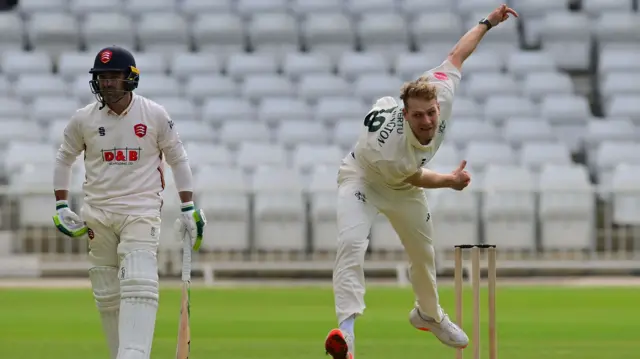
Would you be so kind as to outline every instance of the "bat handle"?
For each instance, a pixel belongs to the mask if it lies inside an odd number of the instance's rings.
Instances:
[[[182,272],[182,281],[191,281],[191,269],[192,253],[192,249],[191,240],[188,233],[185,231],[182,238],[183,246]]]

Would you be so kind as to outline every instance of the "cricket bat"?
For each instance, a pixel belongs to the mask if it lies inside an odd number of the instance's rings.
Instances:
[[[182,240],[183,244],[182,274],[181,276],[182,282],[181,305],[177,342],[176,359],[188,359],[190,355],[190,346],[191,342],[190,329],[190,293],[191,271],[191,266],[192,248],[191,241],[188,232],[184,231]]]

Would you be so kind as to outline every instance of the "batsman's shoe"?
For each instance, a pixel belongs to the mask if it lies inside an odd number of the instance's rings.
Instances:
[[[332,329],[329,333],[326,339],[325,344],[325,349],[327,354],[331,355],[333,359],[354,359],[353,350],[354,352],[354,338],[353,334],[345,332],[339,329]]]
[[[419,330],[432,332],[443,344],[455,348],[466,348],[469,342],[468,336],[466,334],[463,330],[449,319],[448,315],[444,315],[444,316],[440,323],[436,322],[434,319],[421,315],[416,307],[410,313],[410,323]]]

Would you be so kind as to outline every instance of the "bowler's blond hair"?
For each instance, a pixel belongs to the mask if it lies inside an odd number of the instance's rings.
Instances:
[[[410,98],[417,98],[429,101],[437,99],[437,94],[436,87],[428,82],[428,78],[423,76],[413,81],[405,83],[402,87],[400,93],[400,99],[404,102],[404,107],[407,108],[407,100]]]

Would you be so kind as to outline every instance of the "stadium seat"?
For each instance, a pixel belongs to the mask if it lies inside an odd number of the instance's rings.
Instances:
[[[288,160],[286,152],[283,146],[276,144],[249,142],[244,142],[240,144],[237,154],[236,162],[239,167],[249,172],[253,171],[258,167],[264,167],[268,166],[281,168],[285,168],[288,164]]]
[[[13,86],[12,85],[4,76],[0,74],[0,97],[9,97],[13,96],[14,92]]]
[[[593,250],[595,235],[593,223],[595,219],[595,191],[589,179],[587,171],[583,166],[570,164],[560,165],[549,164],[544,166],[540,174],[538,187],[541,193],[539,207],[540,229],[540,235],[542,247],[547,250],[561,249],[582,250]]]
[[[306,75],[330,74],[333,70],[333,65],[331,61],[331,58],[324,54],[320,53],[287,52],[284,56],[283,61],[283,73],[292,80],[295,81]]]
[[[3,52],[10,51],[18,51],[23,49],[24,43],[22,21],[17,12],[2,12],[0,15],[0,56]]]
[[[0,119],[4,119],[15,118],[17,119],[24,118],[28,112],[27,107],[22,101],[13,97],[2,96],[0,99]]]
[[[337,169],[344,154],[337,145],[315,144],[300,143],[294,148],[292,156],[292,167],[302,173],[308,172],[317,167],[325,167],[331,169],[334,176],[334,183],[336,178]]]
[[[93,66],[94,61],[97,54],[86,52],[68,52],[60,55],[57,65],[57,73],[66,81],[73,81],[79,73],[88,73]],[[88,89],[88,82],[87,87]]]
[[[558,142],[524,142],[520,152],[520,164],[535,172],[540,171],[544,165],[569,165],[573,163],[570,149],[566,144]]]
[[[147,14],[154,13],[171,12],[176,10],[176,0],[127,0],[122,2],[126,12],[137,16],[141,16]]]
[[[633,0],[582,0],[581,9],[587,14],[593,17],[597,17],[604,13],[616,12],[614,13],[629,13],[633,11]]]
[[[338,233],[337,224],[337,184],[335,166],[327,166],[317,165],[311,172],[310,179],[306,189],[309,195],[310,201],[310,214],[312,229],[312,235],[311,235],[314,251],[335,251],[337,248],[337,237]]]
[[[253,50],[259,52],[267,52],[280,57],[287,53],[298,51],[300,44],[297,29],[298,25],[295,18],[291,15],[286,13],[263,13],[253,16],[248,25],[249,42]]]
[[[36,167],[45,166],[54,166],[56,151],[51,145],[39,140],[22,141],[18,140],[12,141],[7,144],[5,154],[4,167],[7,173],[19,173],[20,169],[25,165],[32,165]],[[52,179],[52,171],[47,174],[47,179]],[[38,133],[39,136],[43,136],[43,133]],[[49,187],[49,192],[50,194],[51,187]]]
[[[360,133],[363,128],[364,115],[359,117],[342,117],[336,122],[332,137],[333,143],[339,146],[344,150],[351,149],[355,145]]]
[[[356,17],[361,16],[369,15],[371,13],[376,14],[393,13],[397,12],[397,2],[394,0],[348,0],[343,2],[347,12],[351,15]]]
[[[468,161],[468,165],[472,171],[483,172],[488,165],[501,165],[505,166],[510,165],[515,165],[516,161],[516,157],[512,148],[505,142],[501,142],[485,140],[477,140],[469,142],[466,147],[463,158]]]
[[[413,17],[417,14],[426,13],[441,13],[445,12],[450,13],[455,11],[457,3],[455,2],[444,2],[437,0],[405,0],[400,2],[399,6],[403,15],[409,18]]]
[[[589,19],[587,15],[583,13],[571,12],[549,12],[541,22],[541,36],[542,48],[550,54],[554,59],[558,67],[564,70],[587,70],[591,65],[591,32],[584,30],[592,27]]]
[[[563,95],[557,94],[555,95],[547,95],[543,97],[540,106],[541,116],[549,120],[551,124],[567,125],[578,124],[585,124],[591,116],[591,111],[589,105],[589,103],[585,97],[580,95]]]
[[[52,12],[63,12],[67,10],[67,0],[20,0],[17,7],[20,12],[26,16],[30,16],[34,14]]]
[[[145,80],[141,80],[141,82],[146,81],[147,75],[167,75],[169,67],[168,59],[163,56],[158,56],[158,53],[144,52],[134,54],[136,61],[136,66],[141,73],[141,77],[144,76]]]
[[[551,125],[545,120],[535,117],[510,117],[505,122],[502,131],[503,138],[514,148],[520,147],[523,143],[533,142],[548,143],[558,141],[558,139]]]
[[[315,109],[315,120],[327,123],[334,123],[344,118],[357,118],[363,120],[370,108],[362,103],[352,98],[338,97],[324,97],[319,99],[318,103]]]
[[[206,100],[212,98],[233,98],[241,95],[240,85],[229,76],[219,75],[203,75],[193,75],[188,78],[184,86],[184,93],[186,97],[198,103],[201,103]]]
[[[537,186],[531,172],[526,167],[514,166],[502,166],[498,164],[490,164],[487,168],[483,177],[484,199],[482,203],[482,217],[484,221],[484,239],[505,249],[520,249],[531,250],[535,248],[536,217],[535,192]]]
[[[191,45],[188,24],[183,16],[175,12],[155,12],[142,14],[137,24],[137,35],[140,49],[143,51],[166,55],[174,55],[177,53],[190,51]]]
[[[376,52],[344,52],[340,57],[337,66],[338,73],[350,82],[361,76],[367,74],[374,74],[378,75],[388,73],[390,69],[389,61],[381,54]]]
[[[480,193],[472,190],[466,190],[461,192],[445,191],[438,192],[437,201],[430,206],[433,211],[434,239],[433,244],[437,250],[444,250],[452,248],[455,244],[480,244],[479,231],[480,218],[479,213],[479,205]]]
[[[194,175],[194,189],[198,196],[198,202],[207,217],[207,230],[205,231],[211,238],[203,240],[202,249],[211,251],[220,250],[227,250],[245,251],[250,249],[250,202],[249,197],[250,185],[244,173],[238,168],[219,165],[202,168]]]
[[[213,53],[225,60],[233,53],[245,51],[246,46],[245,39],[246,31],[240,18],[235,15],[227,13],[203,13],[197,15],[192,24],[191,31],[195,47],[200,51]]]
[[[368,7],[369,10],[355,12],[361,15],[359,20],[356,25],[356,33],[360,42],[362,51],[382,53],[388,59],[392,59],[396,53],[409,50],[409,30],[405,19],[397,13],[384,11],[378,12],[375,7]],[[377,4],[394,4],[394,0],[377,0]],[[372,0],[357,0],[355,4],[368,4]],[[353,7],[354,3],[352,0],[348,6]],[[375,11],[370,14],[368,11]]]
[[[414,20],[412,21],[410,30],[415,40],[417,50],[421,52],[428,53],[428,47],[435,44],[439,47],[448,48],[446,51],[450,50],[460,38],[466,30],[459,15],[451,12],[446,12],[433,12],[417,13]],[[447,52],[440,52],[442,59],[446,58]]]
[[[45,136],[44,129],[40,124],[34,121],[22,121],[21,119],[11,120],[9,119],[0,123],[2,127],[2,131],[0,131],[0,145],[5,145],[12,141],[37,142],[43,140]]]
[[[65,96],[56,95],[58,96],[43,96],[35,98],[31,106],[30,118],[33,120],[45,123],[53,119],[66,118],[70,118],[80,107],[78,100]]]
[[[9,190],[20,198],[18,205],[19,226],[22,228],[46,226],[51,225],[51,212],[46,210],[55,205],[55,199],[51,194],[51,189],[53,185],[53,178],[50,173],[53,173],[53,162],[50,163],[37,165],[32,163],[24,164],[17,168],[9,183]]]
[[[85,74],[75,76],[75,79],[71,82],[70,87],[70,92],[72,96],[82,104],[87,104],[91,103],[96,100],[95,96],[92,92],[90,85],[91,75],[87,73]]]
[[[250,17],[254,16],[258,14],[273,13],[282,13],[287,11],[288,7],[287,0],[237,0],[236,3],[237,12],[246,17]]]
[[[176,121],[176,128],[178,131],[181,140],[185,142],[198,141],[212,141],[215,137],[213,129],[208,125],[202,122],[195,120],[191,120],[185,119],[181,121]]]
[[[297,172],[293,169],[260,166],[256,170],[252,179],[252,189],[255,194],[254,216],[255,222],[255,246],[258,251],[304,251],[307,247],[306,234],[307,226],[305,204],[303,193],[302,181]]]
[[[574,94],[574,85],[569,75],[561,72],[528,72],[525,76],[522,82],[522,91],[523,95],[536,102],[540,102],[544,96],[551,95],[569,95]]]
[[[599,46],[605,46],[609,44],[627,44],[633,46],[637,46],[638,41],[640,41],[640,14],[631,12],[628,10],[607,11],[599,14],[594,26],[595,37]],[[627,8],[631,3],[627,1]],[[610,2],[615,4],[615,1]]]
[[[489,95],[486,99],[484,107],[484,117],[489,121],[501,126],[505,121],[514,116],[531,117],[539,117],[539,107],[534,104],[533,101],[523,96],[506,94],[502,95]]]
[[[600,85],[601,93],[605,108],[610,102],[612,97],[618,95],[633,95],[637,96],[640,95],[640,71],[636,72],[610,72]]]
[[[605,81],[608,74],[614,72],[640,72],[640,49],[634,48],[629,49],[619,49],[601,50],[598,57],[599,58],[598,67],[598,77],[600,81]]]
[[[293,85],[286,76],[278,74],[255,74],[246,76],[241,86],[241,92],[244,97],[257,104],[266,98],[274,98],[293,97],[295,92]]]
[[[404,82],[399,78],[393,75],[385,74],[363,74],[356,79],[354,85],[354,95],[366,103],[374,104],[380,98],[387,96],[399,94],[401,88]]]
[[[496,95],[520,95],[521,88],[511,75],[495,73],[479,73],[470,77],[466,83],[465,90],[466,95],[478,101],[485,101],[489,96]]]
[[[46,133],[47,140],[50,145],[53,145],[56,150],[61,144],[64,138],[64,131],[70,120],[70,118],[61,118],[59,119],[53,119],[49,121]]]
[[[640,165],[640,144],[636,142],[603,141],[597,151],[593,170],[597,176],[597,180],[605,189],[611,184],[612,173],[619,164]]]
[[[519,51],[520,47],[520,41],[517,21],[507,21],[502,23],[497,27],[485,35],[482,42],[477,48],[487,51],[497,53],[506,58],[512,53]],[[467,17],[464,23],[465,31],[476,25],[478,21],[486,16],[495,8],[495,6],[470,15],[472,17]],[[480,0],[483,1],[494,1],[492,0]],[[475,2],[479,0],[471,0]]]
[[[99,13],[110,12],[115,9],[119,9],[122,5],[121,0],[69,0],[69,9],[72,14],[78,17],[85,16],[94,13]]]
[[[353,90],[350,83],[343,78],[333,74],[306,74],[301,76],[298,86],[298,93],[300,97],[309,103],[312,104],[316,103],[321,97],[336,96],[349,96],[353,95]]]
[[[640,125],[640,95],[616,95],[611,97],[610,102],[605,111],[606,116],[615,117],[628,117],[632,119],[636,125]]]
[[[544,17],[547,13],[554,12],[566,12],[569,10],[567,1],[547,0],[512,0],[510,3],[512,7],[518,11],[519,19],[523,26],[523,38],[525,46],[532,47],[540,46],[541,29],[542,31]]]
[[[228,59],[226,69],[228,75],[237,80],[242,80],[249,76],[254,75],[275,74],[279,69],[279,65],[276,58],[273,54],[261,53],[233,53]]]
[[[282,98],[272,97],[270,98],[265,98],[260,104],[258,108],[258,117],[261,122],[264,122],[270,125],[276,125],[282,121],[295,120],[312,120],[312,112],[310,106],[300,99],[290,97]]]
[[[615,167],[612,174],[611,185],[611,198],[613,207],[612,220],[614,224],[621,225],[629,225],[636,226],[640,224],[640,187],[638,180],[640,173],[640,165],[636,164],[632,165],[626,164],[620,164]]]
[[[463,158],[461,152],[453,143],[449,143],[445,141],[445,142],[441,144],[433,159],[426,165],[430,168],[435,167],[451,167],[451,170],[458,166],[460,162]]]
[[[594,118],[588,122],[583,140],[587,156],[587,160],[592,160],[595,156],[597,150],[602,142],[609,141],[632,142],[638,138],[638,130],[634,125],[631,119],[622,117],[608,117],[606,118]]]
[[[216,13],[220,14],[227,13],[231,13],[233,9],[233,0],[218,0],[214,1],[208,0],[183,0],[178,3],[180,11],[185,14],[192,18],[199,14],[210,13]]]
[[[211,143],[211,141],[190,141],[184,144],[191,166],[199,172],[202,168],[209,167],[230,167],[235,165],[235,159],[231,151],[225,145]]]
[[[500,73],[504,71],[505,67],[505,62],[503,58],[500,54],[486,50],[479,49],[464,62],[463,76],[465,79],[469,76],[479,73]]]
[[[59,95],[63,96],[68,94],[67,84],[61,77],[51,74],[46,75],[42,74],[32,75],[22,74],[14,84],[14,94],[24,101],[30,102],[35,98],[41,96],[54,96]]]
[[[393,70],[398,77],[405,81],[411,81],[416,79],[427,71],[440,65],[446,57],[440,54],[434,54],[422,52],[399,52],[396,57],[393,63]]]
[[[20,51],[12,52],[7,51],[2,54],[2,61],[0,67],[10,81],[15,81],[19,76],[25,74],[38,75],[50,74],[52,70],[53,63],[50,57],[47,53],[41,51],[33,52],[24,52]]]
[[[183,92],[179,82],[175,77],[163,74],[149,74],[144,76],[144,80],[141,80],[136,91],[138,94],[152,99],[160,97],[177,97],[182,96]]]
[[[330,13],[336,13],[340,12],[343,8],[343,0],[291,0],[291,8],[294,13],[302,18],[306,18],[309,14]]]
[[[459,117],[452,120],[448,129],[446,142],[450,141],[459,148],[463,147],[468,143],[479,138],[497,141],[501,139],[501,134],[495,126],[490,122],[472,117]],[[436,154],[436,157],[440,155],[441,148]],[[456,163],[457,159],[452,162]]]
[[[56,57],[60,54],[69,51],[78,51],[80,44],[80,38],[79,25],[74,17],[69,14],[53,12],[51,13],[41,13],[33,14],[26,26],[28,38],[34,50],[47,52]]]
[[[350,19],[344,14],[339,12],[331,13],[323,13],[315,14],[306,18],[301,24],[301,34],[304,45],[308,51],[314,52],[325,53],[333,59],[339,58],[342,52],[355,50],[355,45],[356,35]]]
[[[328,132],[325,128],[322,123],[320,123],[303,119],[297,120],[285,120],[281,121],[277,130],[276,141],[288,147],[293,147],[299,144],[307,143],[308,144],[322,144],[327,142],[328,138]]]
[[[164,107],[169,115],[178,125],[181,129],[180,134],[184,129],[184,125],[179,124],[184,121],[194,121],[190,124],[195,124],[200,119],[195,106],[191,101],[181,97],[159,97],[154,99],[154,101]]]
[[[237,120],[233,121],[225,121],[219,131],[219,142],[228,146],[235,148],[244,142],[265,143],[270,142],[270,133],[265,123],[253,120]]]
[[[382,253],[402,251],[404,248],[397,234],[388,220],[382,213],[379,213],[374,220],[370,232],[370,239],[369,246],[372,252]]]
[[[206,100],[202,108],[202,121],[216,125],[217,125],[226,121],[249,120],[254,119],[255,115],[255,108],[248,100],[241,98],[237,98],[231,97],[227,98],[211,97]]]
[[[132,51],[134,50],[137,43],[135,30],[132,19],[128,16],[124,14],[115,12],[108,12],[104,13],[100,12],[98,13],[91,13],[87,14],[82,23],[82,36],[87,47],[87,51],[91,53],[96,53],[105,47],[117,44]],[[135,59],[139,61],[138,54]],[[115,10],[112,7],[111,11]]]
[[[457,117],[472,117],[477,116],[482,113],[482,108],[479,104],[475,99],[470,97],[459,96],[454,100],[452,112]]]
[[[502,4],[499,0],[458,0],[457,3],[457,10],[462,16],[476,19],[475,18],[474,15],[478,13],[486,13],[485,15],[491,12],[491,11]]]
[[[518,79],[524,79],[529,73],[553,73],[557,71],[557,66],[553,57],[545,51],[518,51],[511,54],[506,61],[506,66],[509,72],[514,75]]]

